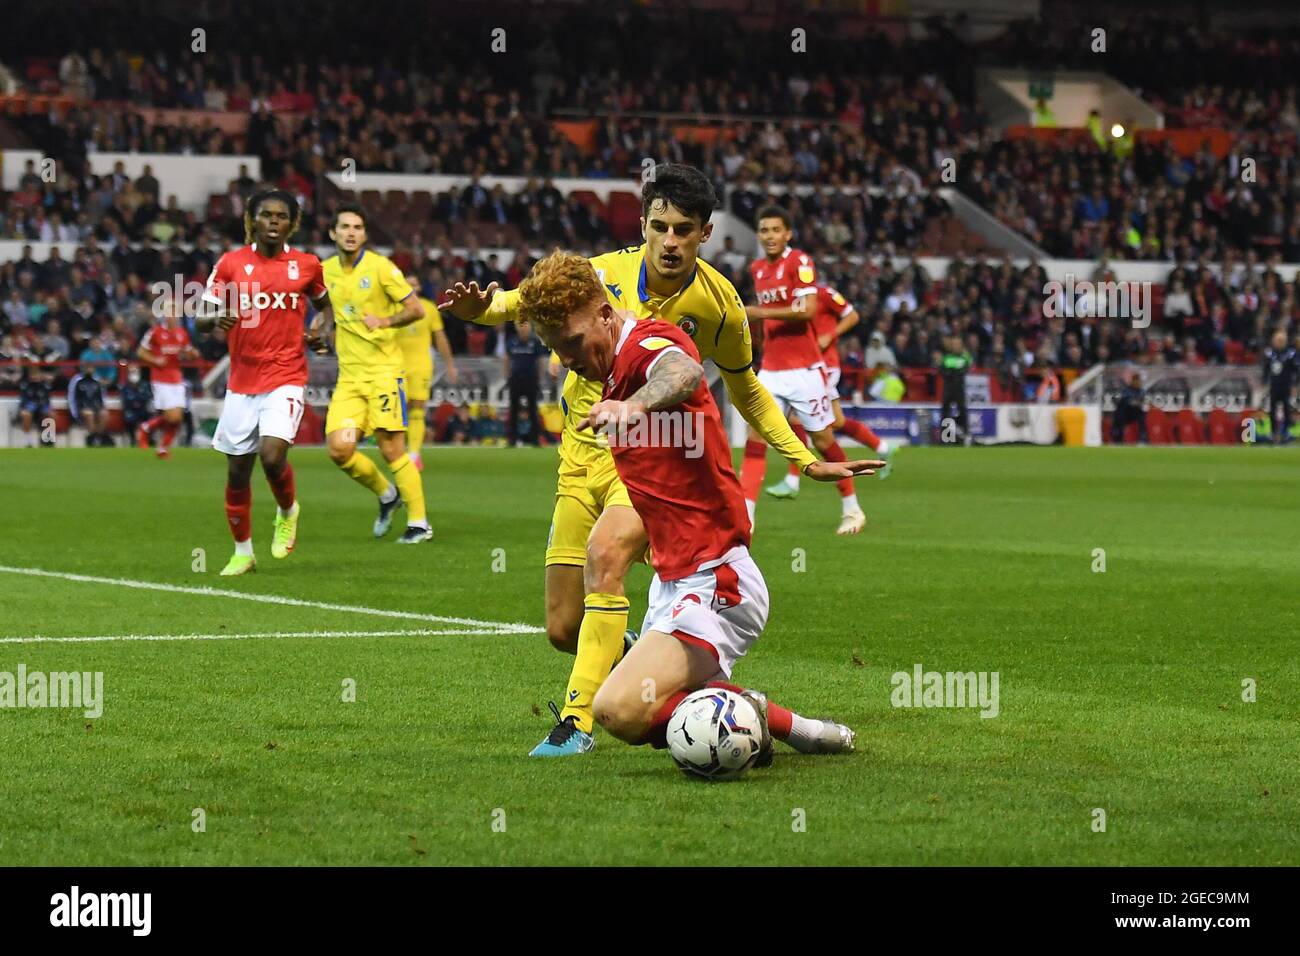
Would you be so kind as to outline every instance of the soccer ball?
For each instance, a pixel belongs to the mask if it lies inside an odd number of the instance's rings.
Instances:
[[[669,752],[677,766],[688,773],[714,780],[734,779],[744,773],[758,756],[762,745],[762,728],[760,716],[752,704],[742,696],[729,690],[717,688],[708,688],[692,692],[676,707],[667,724],[667,739]]]

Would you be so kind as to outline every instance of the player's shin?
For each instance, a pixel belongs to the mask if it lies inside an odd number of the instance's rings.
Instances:
[[[871,429],[861,422],[846,417],[843,424],[837,431],[842,434],[859,442],[872,450],[880,450],[883,440]]]
[[[417,457],[421,451],[426,429],[423,406],[416,407],[413,403],[410,410],[410,419],[406,433],[408,453]]]
[[[409,455],[404,453],[397,459],[389,463],[395,483],[408,512],[408,525],[422,527],[427,526],[426,506],[420,473],[416,468]]]
[[[650,724],[642,738],[638,743],[647,744],[656,749],[663,749],[667,747],[666,735],[667,725],[673,713],[679,704],[689,695],[690,691],[682,690],[669,696],[653,717]]]
[[[233,488],[228,485],[225,491],[225,510],[230,531],[235,542],[237,554],[249,555],[253,554],[251,538],[251,488]]]
[[[296,499],[296,481],[292,466],[286,460],[283,467],[273,478],[269,473],[267,479],[282,514],[286,514],[292,509]]]
[[[853,731],[832,721],[804,717],[767,699],[764,694],[767,728],[772,737],[785,743],[800,753],[810,754],[849,751],[853,749]],[[713,680],[705,686],[729,690],[743,696],[758,693],[726,681]]]
[[[383,496],[389,487],[389,483],[379,469],[369,457],[359,452],[354,451],[350,458],[340,465],[341,470],[355,481],[368,489],[377,496]]]
[[[752,522],[758,496],[764,479],[766,464],[767,446],[763,441],[748,440],[745,447],[740,479],[750,517]]]
[[[849,478],[837,482],[842,501],[842,514],[855,514],[861,511],[857,498],[853,479]],[[847,460],[845,453],[838,442],[833,441],[823,449],[823,456],[827,462],[843,462]]]
[[[588,733],[593,730],[593,702],[597,691],[620,659],[624,649],[624,633],[627,626],[629,602],[625,596],[598,592],[587,594],[582,622],[579,632],[577,651],[568,686],[561,718],[573,716],[578,727]]]

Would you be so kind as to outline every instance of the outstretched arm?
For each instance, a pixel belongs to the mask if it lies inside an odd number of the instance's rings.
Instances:
[[[460,319],[486,325],[495,325],[518,319],[518,290],[501,291],[497,282],[491,282],[481,290],[476,281],[468,284],[458,282],[444,292],[437,305],[437,309],[446,311]]]

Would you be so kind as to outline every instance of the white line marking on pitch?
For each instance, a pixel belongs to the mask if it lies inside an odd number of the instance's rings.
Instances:
[[[64,637],[39,635],[20,637],[0,637],[0,644],[47,643],[51,642],[72,643],[136,641],[240,640],[258,638],[338,638],[415,636],[447,636],[451,635],[488,636],[515,635],[513,631],[413,629],[409,630],[369,631],[317,631],[211,634],[150,635],[138,634]]]
[[[334,611],[465,626],[485,629],[497,634],[542,634],[541,629],[529,624],[471,619],[389,609],[331,603],[206,587],[193,587],[117,578],[112,578],[0,565],[0,573],[53,578],[84,583],[103,584],[138,589],[188,594],[210,597],[222,597],[276,605],[306,607]]]

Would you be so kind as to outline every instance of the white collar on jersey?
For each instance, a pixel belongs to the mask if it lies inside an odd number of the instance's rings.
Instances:
[[[617,356],[636,324],[637,320],[632,318],[625,318],[624,323],[613,353]]]

